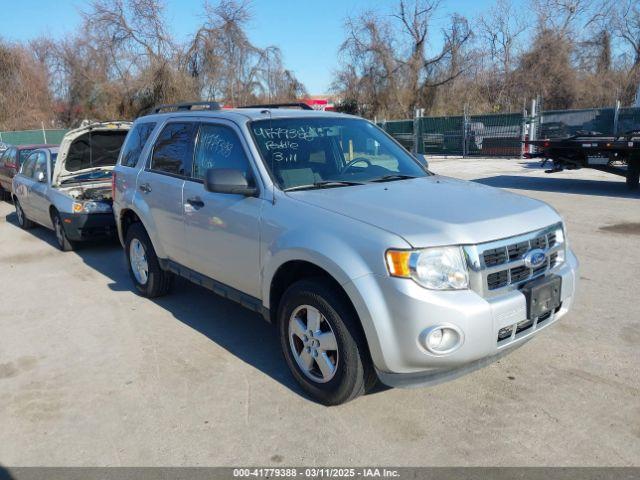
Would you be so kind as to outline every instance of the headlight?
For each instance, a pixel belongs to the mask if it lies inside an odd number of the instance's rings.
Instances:
[[[437,290],[456,290],[468,288],[469,283],[467,267],[461,247],[453,246],[411,250],[388,250],[386,254],[387,265],[390,275],[403,278],[411,278],[425,288]]]
[[[112,208],[110,204],[102,202],[89,201],[87,202],[73,202],[73,213],[85,213],[89,214],[94,213],[108,213],[112,211]]]
[[[556,237],[556,243],[560,244],[564,244],[565,242],[565,235],[564,230],[562,226],[560,226],[556,229],[555,233]]]
[[[563,224],[560,224],[554,232],[555,236],[555,243],[563,248],[556,251],[555,256],[555,260],[551,266],[554,267],[561,265],[565,260],[566,252],[568,245],[566,234]]]

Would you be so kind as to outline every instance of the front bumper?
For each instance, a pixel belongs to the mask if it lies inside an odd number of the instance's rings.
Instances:
[[[61,213],[61,219],[68,239],[72,241],[82,241],[95,239],[108,238],[114,236],[116,232],[116,227],[113,213],[103,213],[79,214]]]
[[[573,302],[577,283],[578,262],[572,251],[568,248],[565,262],[549,272],[562,277],[561,306],[545,320],[526,329],[506,340],[498,341],[498,331],[503,328],[526,320],[526,301],[524,295],[516,289],[492,298],[485,298],[471,290],[449,291],[436,291],[424,289],[411,280],[370,274],[356,279],[344,286],[362,321],[374,365],[382,382],[390,386],[409,386],[435,383],[452,378],[484,366],[520,346],[541,330],[554,323],[568,312]],[[462,332],[463,340],[461,346],[451,353],[444,355],[433,354],[424,347],[421,339],[424,331],[433,326],[451,326]]]

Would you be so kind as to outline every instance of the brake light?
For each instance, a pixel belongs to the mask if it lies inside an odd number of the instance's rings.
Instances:
[[[548,148],[550,146],[550,142],[548,141],[544,141],[543,143],[543,147],[546,148]]]

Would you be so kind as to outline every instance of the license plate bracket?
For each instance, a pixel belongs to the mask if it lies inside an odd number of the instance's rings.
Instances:
[[[527,308],[527,319],[534,319],[554,310],[560,306],[561,300],[562,277],[555,275],[550,275],[532,281],[525,284],[521,289],[522,293],[525,295]]]

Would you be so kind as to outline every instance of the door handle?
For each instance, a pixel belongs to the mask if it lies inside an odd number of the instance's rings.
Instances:
[[[201,197],[192,197],[194,198],[190,198],[185,202],[196,209],[204,207],[204,202],[199,198]]]
[[[152,190],[151,186],[147,183],[143,183],[145,184],[140,184],[138,188],[141,191],[144,193],[150,193]]]

